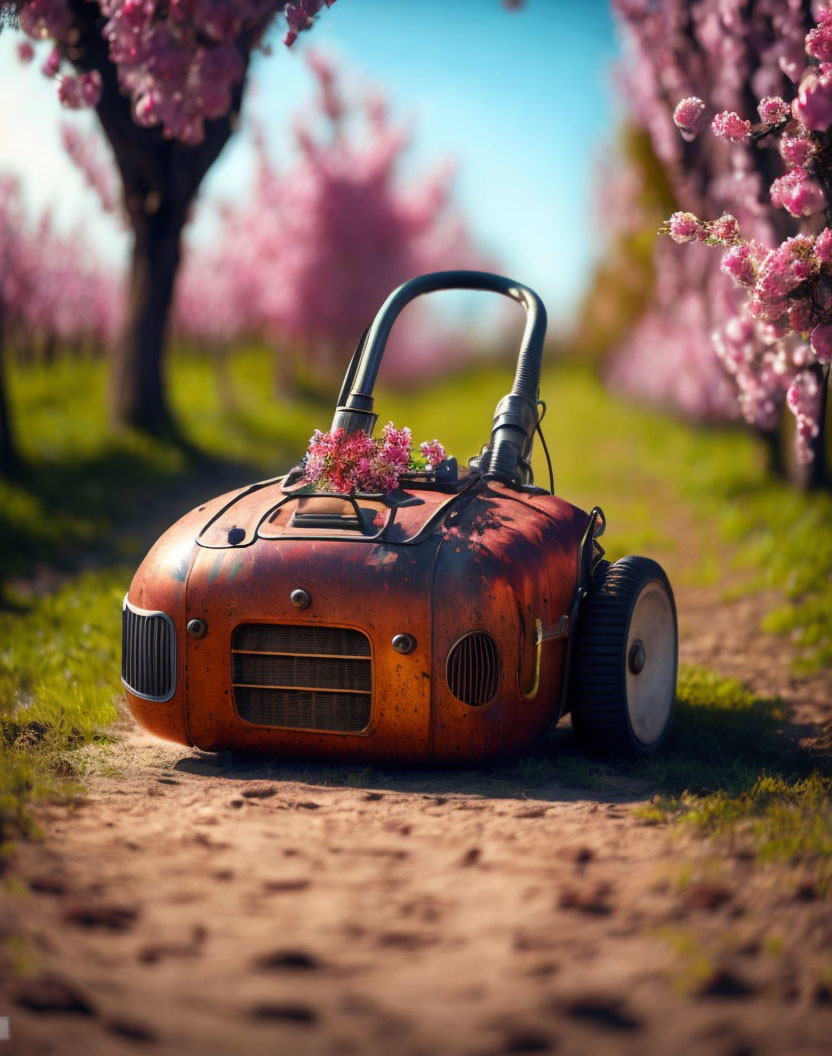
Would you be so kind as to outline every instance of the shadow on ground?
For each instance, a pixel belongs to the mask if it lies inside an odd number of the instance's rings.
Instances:
[[[530,798],[549,801],[584,798],[611,803],[641,802],[655,794],[679,798],[684,793],[705,794],[721,791],[734,797],[750,793],[762,775],[792,783],[816,770],[832,774],[829,751],[822,751],[823,731],[787,726],[780,701],[756,699],[731,682],[729,699],[696,699],[704,687],[694,679],[682,682],[672,734],[666,746],[656,756],[635,760],[601,760],[584,753],[566,718],[542,743],[519,758],[476,768],[433,769],[329,764],[249,756],[232,752],[191,754],[179,760],[173,769],[198,776],[223,777],[236,782],[301,782],[311,785],[436,794],[446,792],[502,798]]]
[[[82,571],[138,560],[161,532],[201,501],[265,477],[262,465],[204,454],[185,441],[174,445],[169,442],[148,449],[117,445],[91,457],[39,461],[23,467],[7,502],[0,503],[0,605],[11,609],[20,606],[20,596],[52,589],[61,578]],[[291,453],[277,450],[274,460],[275,472],[291,463]],[[16,588],[4,596],[4,586]]]

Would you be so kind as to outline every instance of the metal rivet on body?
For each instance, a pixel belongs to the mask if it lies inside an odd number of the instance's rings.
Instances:
[[[207,628],[207,623],[200,619],[196,618],[190,620],[187,624],[187,631],[190,636],[196,639],[200,638],[205,635]]]
[[[308,591],[302,588],[295,588],[290,595],[290,600],[293,606],[299,609],[304,609],[308,607],[311,602],[311,596]]]
[[[407,654],[413,651],[416,646],[416,640],[411,634],[396,634],[392,640],[392,645],[395,651],[401,654]]]

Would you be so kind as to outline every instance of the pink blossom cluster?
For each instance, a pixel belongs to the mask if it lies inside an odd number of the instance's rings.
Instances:
[[[361,431],[347,433],[340,427],[329,433],[315,430],[305,457],[304,480],[319,489],[346,494],[354,492],[389,493],[397,488],[401,474],[427,466],[434,469],[446,457],[444,449],[436,440],[421,444],[422,461],[413,458],[410,428],[398,429],[389,421],[383,428],[381,440],[376,440]]]
[[[714,136],[718,138],[724,138],[732,142],[739,142],[751,135],[751,122],[740,118],[737,113],[730,111],[724,111],[714,117],[711,126]]]
[[[334,0],[293,0],[286,4],[283,12],[287,23],[288,29],[284,39],[284,44],[291,47],[299,33],[312,28],[315,16],[319,13],[325,2],[327,7],[331,6]]]
[[[667,222],[668,232],[674,241],[681,244],[694,240],[704,235],[705,229],[703,224],[693,213],[680,211],[673,214]]]
[[[425,441],[420,444],[420,452],[427,465],[432,468],[435,468],[448,457],[444,446],[435,438],[431,441]]]
[[[60,128],[61,141],[67,155],[83,176],[87,184],[97,195],[103,210],[108,213],[117,213],[119,209],[119,190],[117,182],[117,176],[111,161],[105,155],[103,145],[96,136],[83,134],[76,126],[63,122]]]
[[[99,72],[95,70],[78,76],[66,75],[61,78],[58,85],[58,94],[59,100],[64,107],[70,109],[80,109],[94,107],[99,102],[102,91],[102,80]]]
[[[821,67],[819,71],[814,69],[808,70],[801,81],[797,96],[792,105],[792,115],[809,131],[825,132],[832,121],[832,77],[829,69]]]
[[[739,225],[735,217],[727,213],[713,221],[702,221],[694,213],[678,211],[671,216],[662,229],[666,233],[676,242],[680,244],[697,240],[712,245],[731,245],[739,241]]]
[[[624,391],[660,408],[675,407],[685,415],[695,419],[716,420],[737,418],[738,408],[731,378],[727,375],[714,350],[711,330],[726,316],[736,312],[734,287],[723,280],[718,267],[718,257],[703,249],[678,253],[671,242],[660,241],[656,247],[656,281],[649,308],[619,347],[605,371],[605,382],[614,391]],[[596,303],[593,310],[602,311],[604,306]]]
[[[787,395],[787,405],[795,416],[797,433],[797,452],[799,460],[805,463],[812,459],[810,442],[819,435],[819,413],[821,405],[821,385],[815,373],[804,370],[796,374],[789,387]]]
[[[805,344],[791,344],[776,340],[762,341],[754,319],[741,311],[713,335],[714,346],[725,370],[732,376],[737,388],[739,406],[743,417],[748,423],[765,430],[774,429],[777,425],[779,410],[796,371],[804,369],[811,354]]]
[[[335,0],[174,0],[162,5],[154,0],[99,0],[103,37],[107,42],[111,61],[116,65],[120,90],[130,97],[134,121],[143,127],[162,127],[166,136],[194,145],[204,139],[204,122],[230,113],[233,93],[244,77],[251,48],[259,43],[272,19],[282,12],[288,25],[284,43],[291,45],[299,33],[310,28],[324,4],[329,7]],[[19,26],[34,39],[52,38],[57,46],[43,68],[50,77],[58,74],[63,57],[75,57],[74,46],[79,32],[69,0],[23,0]],[[59,78],[58,93],[62,105],[72,108],[96,105],[101,94],[101,76],[96,70]]]
[[[782,135],[778,145],[780,156],[787,165],[802,167],[807,164],[815,152],[815,145],[810,137],[806,135]]]
[[[771,125],[776,125],[787,120],[790,115],[790,108],[788,103],[779,96],[768,96],[759,101],[758,107],[758,112],[761,120],[764,124]]]
[[[676,105],[673,116],[674,122],[686,140],[692,141],[701,129],[706,109],[704,102],[696,96],[691,96],[683,99]]]
[[[794,167],[771,183],[770,194],[772,205],[786,209],[793,217],[809,216],[822,211],[826,204],[825,196],[817,180],[810,176],[804,168]]]
[[[785,398],[798,377],[814,377],[821,393],[832,348],[832,232],[823,224],[832,214],[832,161],[832,8],[826,3],[810,5],[763,0],[753,5],[724,4],[721,0],[701,0],[695,6],[679,0],[653,5],[637,0],[613,0],[632,52],[627,74],[637,117],[648,130],[680,207],[661,228],[676,242],[725,247],[719,267],[735,282],[734,293],[718,298],[704,286],[686,291],[701,302],[701,328],[713,335],[713,351],[734,382],[742,415],[762,429],[775,429],[780,406],[800,407],[798,435],[800,458],[809,459],[820,398],[805,379],[798,384],[800,396]],[[716,113],[711,123],[712,138],[699,138],[695,149],[683,146],[701,126],[706,112]],[[758,98],[759,124],[742,116],[748,95]],[[704,377],[712,369],[703,352],[699,365]],[[655,304],[651,312],[674,311],[671,299],[666,310]],[[699,218],[722,213],[716,222]],[[674,265],[673,272],[682,280],[684,271]]]

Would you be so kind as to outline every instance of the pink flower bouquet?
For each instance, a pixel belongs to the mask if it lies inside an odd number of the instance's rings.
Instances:
[[[375,439],[360,431],[347,434],[341,427],[328,434],[315,429],[305,457],[304,481],[320,490],[348,493],[356,491],[389,493],[397,488],[401,474],[434,471],[447,456],[443,445],[437,440],[421,443],[418,453],[412,450],[411,430],[406,427],[397,430],[391,421],[383,427],[381,439]]]

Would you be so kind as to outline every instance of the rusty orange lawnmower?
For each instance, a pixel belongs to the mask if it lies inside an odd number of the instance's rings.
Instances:
[[[404,306],[418,295],[442,289],[490,290],[518,301],[526,310],[526,324],[512,391],[497,406],[488,444],[459,471],[454,459],[406,476],[391,494],[310,490],[302,467],[211,500],[180,519],[153,547],[136,573],[123,606],[123,680],[134,716],[145,728],[160,736],[211,751],[229,749],[281,755],[411,763],[456,763],[488,759],[522,751],[547,732],[567,710],[583,745],[596,752],[642,754],[656,751],[667,735],[673,710],[677,667],[677,626],[673,595],[666,574],[653,560],[630,556],[610,565],[598,541],[606,522],[598,506],[588,513],[532,483],[531,451],[539,419],[538,387],[546,319],[543,303],[530,288],[493,274],[459,271],[417,277],[391,294],[364,335],[350,363],[332,423],[346,434],[374,429],[373,389],[391,327]]]

